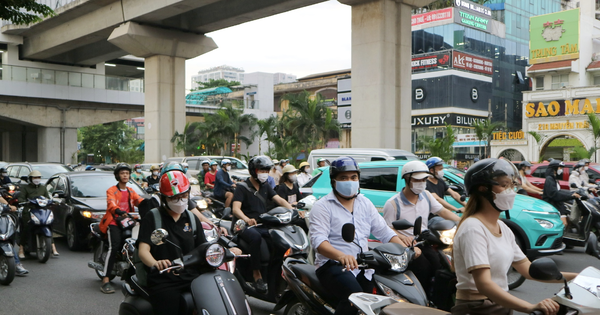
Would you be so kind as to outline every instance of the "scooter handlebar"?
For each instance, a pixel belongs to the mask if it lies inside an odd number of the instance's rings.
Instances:
[[[544,315],[544,314],[543,312],[539,310],[534,310],[536,311],[531,312],[530,315]]]

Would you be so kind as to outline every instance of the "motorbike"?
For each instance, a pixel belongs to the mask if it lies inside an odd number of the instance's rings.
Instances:
[[[205,191],[202,193],[203,197],[207,199],[207,202],[209,206],[209,210],[217,217],[223,217],[225,206],[224,200],[218,198],[211,192]],[[224,217],[224,219],[229,220],[233,219],[230,213],[228,216]]]
[[[573,204],[566,209],[570,212],[567,217],[567,224],[565,227],[563,237],[563,241],[568,247],[579,246],[586,246],[588,238],[591,234],[595,234],[595,236],[600,237],[600,200],[596,199],[588,199],[589,197],[585,191],[581,191],[577,192],[582,196],[574,200]]]
[[[105,275],[103,270],[108,259],[109,249],[109,241],[106,235],[100,231],[100,222],[90,223],[91,238],[91,242],[93,254],[93,260],[88,262],[88,267],[94,270],[97,276],[102,279],[106,276],[111,280],[118,276],[125,280],[129,275],[127,272],[132,264],[134,250],[139,231],[139,224],[134,223],[139,220],[138,214],[134,213],[128,215],[127,220],[128,227],[122,231],[122,236],[125,240],[123,250],[118,254],[110,275]]]
[[[234,236],[232,241],[238,244],[238,247],[244,252],[249,252],[250,246],[239,235],[246,229],[251,229],[260,226],[268,228],[270,239],[263,239],[261,246],[261,272],[264,280],[268,286],[268,292],[262,293],[256,290],[249,260],[244,260],[239,262],[235,270],[235,274],[246,294],[262,300],[274,303],[278,302],[287,286],[286,282],[282,277],[281,271],[284,259],[288,258],[305,262],[308,254],[309,240],[305,232],[299,226],[293,225],[293,221],[299,218],[297,210],[292,210],[281,207],[277,207],[261,215],[258,221],[258,225],[248,227],[243,220],[237,220],[232,228]]]
[[[26,202],[20,203],[20,205],[26,205],[30,207],[30,217],[28,223],[30,226],[29,231],[29,235],[24,235],[20,236],[29,238],[28,246],[24,247],[24,251],[27,256],[33,249],[34,244],[38,260],[40,263],[44,263],[50,258],[52,251],[52,239],[53,235],[52,228],[52,224],[54,220],[54,215],[49,207],[53,201],[43,196],[41,196],[29,200]]]
[[[158,271],[154,268],[149,271],[162,273],[171,270],[175,272],[186,269],[201,267],[201,274],[193,280],[190,286],[190,291],[182,294],[180,300],[180,314],[237,314],[242,315],[251,314],[252,312],[243,290],[233,274],[227,271],[218,269],[222,264],[234,260],[236,256],[219,244],[214,242],[207,242],[202,244],[185,256],[176,259],[171,262],[171,267]],[[133,275],[130,279],[123,284],[122,291],[125,297],[119,308],[119,315],[139,315],[152,314],[152,306],[148,300],[147,289],[140,285],[137,280],[137,276]],[[162,228],[153,231],[151,238],[153,244],[171,244],[168,238],[168,232]]]
[[[15,267],[16,269],[13,247],[15,243],[15,233],[17,225],[17,218],[11,214],[10,206],[2,204],[0,207],[0,278],[0,284],[5,285],[9,285],[13,280],[15,276]]]
[[[19,190],[20,186],[19,184],[9,183],[10,184],[5,184],[0,187],[0,195],[7,201],[9,205],[17,206],[18,204],[18,196],[20,192]]]
[[[350,295],[349,299],[354,306],[359,310],[359,314],[370,315],[378,315],[380,314],[391,315],[416,314],[421,315],[451,315],[446,311],[440,310],[428,307],[398,301],[390,297],[366,293],[354,293]]]
[[[366,269],[374,268],[373,281],[375,285],[374,292],[397,301],[406,301],[410,303],[424,306],[428,305],[427,295],[416,277],[411,271],[407,271],[408,264],[415,256],[414,247],[406,248],[399,244],[387,243],[378,246],[366,252],[360,252],[357,257],[359,268]],[[329,315],[334,313],[338,300],[329,292],[322,287],[316,275],[315,267],[306,263],[306,261],[289,257],[285,261],[283,267],[283,275],[289,286],[275,307],[275,311],[285,307],[284,314],[318,314]],[[414,224],[404,220],[399,220],[392,223],[393,227],[398,230],[405,230],[414,226],[414,234],[419,236],[422,218],[418,217]],[[355,228],[353,224],[349,223],[342,226],[342,236],[346,242],[358,245],[354,240]]]

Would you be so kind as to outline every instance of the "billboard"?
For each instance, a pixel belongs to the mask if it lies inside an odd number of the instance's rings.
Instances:
[[[453,67],[461,69],[484,74],[491,75],[493,74],[493,62],[491,59],[480,57],[455,50],[452,52],[453,56]]]
[[[492,10],[487,7],[465,0],[455,0],[455,7],[457,10],[454,17],[454,22],[458,24],[473,28],[484,32],[491,33],[491,25],[492,21],[491,14]]]
[[[447,107],[455,107],[485,111],[488,112],[488,102],[492,97],[492,80],[485,81],[454,75],[446,75],[428,78],[412,79],[412,110],[429,109]]]
[[[427,69],[432,68],[443,67],[447,67],[451,66],[451,58],[449,52],[442,53],[431,55],[412,57],[412,70],[413,72]]]
[[[479,122],[489,119],[486,117],[476,116],[463,114],[449,113],[444,113],[440,114],[420,115],[413,115],[411,125],[413,127],[437,127],[444,126],[447,124],[454,126],[465,126],[463,127],[471,126],[475,122],[479,121]]]
[[[530,54],[529,63],[534,64],[565,60],[575,59],[579,58],[579,49],[578,45],[580,28],[579,30],[579,8],[570,10],[532,17],[530,19]]]
[[[451,20],[453,17],[453,9],[451,7],[443,9],[432,11],[420,14],[413,15],[411,18],[411,26],[419,25],[431,22],[446,20]]]

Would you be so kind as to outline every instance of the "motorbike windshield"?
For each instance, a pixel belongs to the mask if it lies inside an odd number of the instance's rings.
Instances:
[[[106,176],[75,176],[71,177],[71,188],[72,196],[75,197],[91,198],[96,197],[106,197],[106,191],[111,187],[116,185],[115,177],[111,174],[107,174]],[[130,181],[127,185],[133,189],[137,194],[142,195],[146,194],[138,185]]]

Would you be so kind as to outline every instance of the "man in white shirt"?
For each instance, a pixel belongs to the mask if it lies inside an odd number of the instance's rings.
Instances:
[[[438,215],[446,220],[459,221],[460,219],[457,215],[443,207],[426,189],[426,179],[431,176],[425,163],[421,161],[411,161],[404,165],[401,172],[401,176],[405,181],[406,184],[402,191],[391,198],[384,204],[383,215],[385,221],[388,226],[392,226],[392,222],[397,220],[404,219],[410,222],[414,222],[418,217],[422,218],[421,231],[428,229],[428,219],[430,214]],[[441,268],[438,253],[429,246],[421,247],[422,255],[409,263],[408,269],[412,271],[419,280],[425,291],[429,297],[431,280],[435,274],[435,271]],[[414,241],[413,228],[401,231],[395,231],[398,236],[406,243],[410,244]]]

